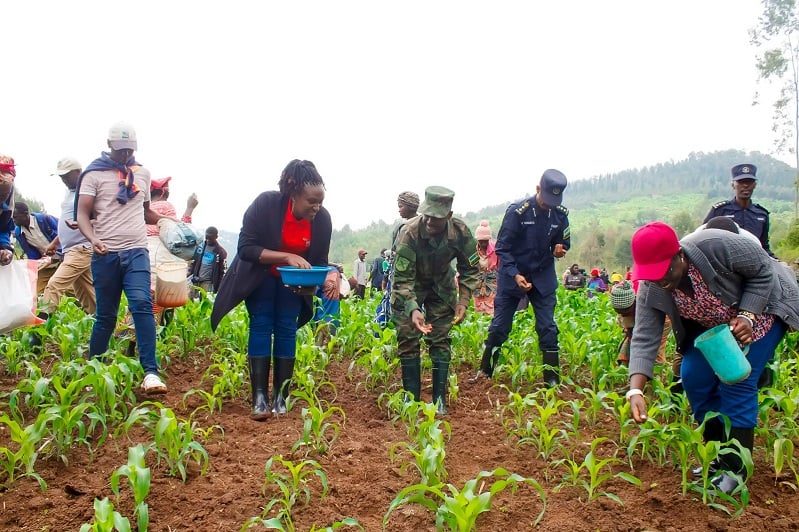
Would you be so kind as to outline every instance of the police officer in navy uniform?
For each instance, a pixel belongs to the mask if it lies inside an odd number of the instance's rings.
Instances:
[[[564,174],[554,169],[548,169],[544,173],[533,197],[510,205],[506,211],[498,235],[496,250],[499,261],[498,284],[495,302],[495,312],[490,326],[480,369],[469,381],[474,382],[491,377],[499,355],[500,348],[507,338],[512,328],[514,314],[520,301],[527,297],[535,310],[535,325],[544,362],[544,381],[550,388],[559,384],[559,358],[558,329],[554,319],[554,312],[559,278],[555,271],[555,258],[563,258],[570,246],[570,230],[567,209],[561,205],[563,192],[567,185],[567,180]]]
[[[748,231],[756,236],[764,249],[769,255],[774,256],[769,247],[769,211],[758,204],[752,202],[751,197],[756,187],[757,182],[756,171],[756,166],[749,164],[740,164],[732,167],[731,171],[732,177],[732,187],[736,194],[733,199],[719,202],[712,206],[704,220],[705,224],[711,219],[718,216],[723,216],[733,219],[739,227]]]

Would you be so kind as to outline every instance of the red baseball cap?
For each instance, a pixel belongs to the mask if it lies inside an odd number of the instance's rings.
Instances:
[[[646,224],[637,230],[634,234],[631,241],[631,247],[633,262],[632,276],[634,280],[643,280],[656,281],[662,279],[667,272],[672,259],[680,250],[679,239],[674,229],[666,223],[657,221]]]
[[[156,190],[162,190],[166,186],[167,186],[169,182],[172,178],[170,175],[166,177],[161,179],[151,179],[151,183],[150,187],[151,191]]]

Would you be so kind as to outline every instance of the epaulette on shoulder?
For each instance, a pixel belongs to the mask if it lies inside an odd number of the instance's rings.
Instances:
[[[530,205],[530,201],[526,199],[519,207],[515,209],[516,214],[520,215],[524,213],[525,211],[529,209]]]
[[[770,214],[770,211],[761,205],[756,203],[753,204],[753,205],[758,208],[762,210],[767,214]]]
[[[729,200],[722,200],[713,205],[712,205],[711,209],[717,209],[729,203]]]
[[[558,205],[557,207],[556,205],[556,210],[563,214],[564,215],[568,215],[569,213],[569,209],[562,205]]]

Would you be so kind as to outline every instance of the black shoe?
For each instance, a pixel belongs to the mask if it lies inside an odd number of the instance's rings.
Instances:
[[[33,330],[30,334],[29,341],[29,346],[33,352],[40,353],[43,345],[42,338],[41,334],[37,331]]]
[[[757,385],[758,389],[769,388],[773,387],[774,381],[774,372],[772,368],[767,365],[759,377]]]
[[[720,465],[719,460],[714,460],[709,464],[708,471],[708,476],[712,477],[718,472]],[[691,469],[692,475],[697,478],[701,478],[703,469],[702,466],[698,466]]]
[[[559,351],[544,351],[542,354],[544,368],[543,371],[543,379],[547,388],[555,388],[560,384],[559,365]]]
[[[546,388],[556,388],[560,383],[559,372],[555,370],[545,369],[543,373],[543,378]]]

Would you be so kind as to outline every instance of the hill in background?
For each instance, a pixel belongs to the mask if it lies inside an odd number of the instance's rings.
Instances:
[[[797,172],[785,163],[763,153],[728,150],[711,153],[692,153],[684,160],[624,171],[571,182],[566,190],[564,203],[570,210],[570,221],[572,228],[572,248],[566,258],[560,260],[559,271],[576,262],[587,268],[600,267],[620,271],[631,265],[629,246],[631,237],[636,228],[650,221],[661,220],[670,223],[682,237],[701,224],[711,205],[719,201],[732,198],[730,169],[733,165],[748,162],[757,166],[758,185],[753,199],[771,211],[771,246],[781,258],[792,260],[797,257],[792,249],[782,249],[779,245],[786,237],[794,216],[794,180]],[[394,224],[381,220],[355,232],[347,226],[333,232],[330,260],[343,264],[347,275],[351,272],[357,249],[362,247],[369,252],[368,260],[375,258],[383,248],[389,247]],[[495,237],[508,204],[526,197],[515,191],[510,193],[507,202],[464,214],[455,213],[474,230],[483,218],[489,221]]]
[[[788,165],[766,154],[729,150],[711,153],[692,153],[684,160],[608,174],[571,182],[565,192],[565,204],[569,209],[572,228],[572,248],[559,269],[576,262],[588,268],[605,266],[609,271],[622,271],[631,264],[629,248],[630,237],[636,228],[650,221],[664,220],[676,228],[681,237],[700,225],[712,204],[732,197],[730,167],[741,162],[750,162],[758,167],[758,185],[753,199],[771,211],[771,246],[781,258],[791,261],[799,256],[794,245],[781,245],[787,236],[794,217],[794,181],[797,172]],[[362,247],[369,252],[368,260],[374,260],[383,248],[389,247],[392,231],[397,221],[389,222],[379,220],[360,230],[353,230],[348,226],[333,231],[329,260],[343,264],[347,275],[351,273],[357,250]],[[527,197],[526,193],[509,190],[507,202],[463,214],[455,213],[474,230],[483,218],[489,221],[495,237],[507,206],[512,202]],[[236,254],[238,233],[219,229],[220,241],[228,252],[228,265]],[[37,201],[27,200],[35,210]]]

